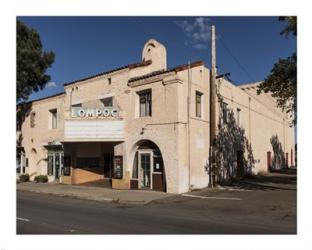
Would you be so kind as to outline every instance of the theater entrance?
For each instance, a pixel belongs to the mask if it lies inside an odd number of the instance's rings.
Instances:
[[[131,184],[131,189],[150,189],[158,191],[166,191],[165,173],[164,169],[164,165],[161,153],[157,145],[150,141],[144,141],[140,142],[135,154]]]

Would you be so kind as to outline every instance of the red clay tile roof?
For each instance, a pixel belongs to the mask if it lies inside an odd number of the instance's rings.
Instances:
[[[94,75],[88,77],[63,84],[63,86],[67,86],[71,84],[77,83],[77,82],[86,80],[103,75],[107,74],[124,69],[128,68],[131,69],[138,67],[150,65],[153,62],[150,60],[146,61],[145,61],[138,63],[131,64],[118,68],[108,71],[104,72]],[[152,72],[148,74],[137,77],[132,78],[127,82],[131,82],[147,78],[165,73],[171,72],[176,71],[174,72],[182,71],[188,69],[189,65],[188,64],[184,64],[184,65],[177,66],[167,70],[161,70]],[[34,100],[32,100],[25,103],[30,103],[57,96],[65,94],[65,92],[62,92],[54,95],[48,96]],[[204,62],[201,60],[190,64],[191,68],[199,66],[204,65]]]
[[[153,62],[150,60],[146,61],[145,61],[138,63],[131,64],[124,66],[111,70],[99,73],[98,74],[87,77],[70,82],[63,84],[63,86],[67,86],[78,82],[87,80],[100,76],[107,74],[124,69],[128,68],[131,69],[138,67],[150,65]]]
[[[187,64],[182,65],[174,67],[170,69],[166,70],[161,70],[152,72],[141,76],[135,77],[129,79],[128,83],[144,79],[154,76],[175,71],[176,72],[186,70],[190,65],[190,69],[191,68],[199,66],[204,65],[204,63],[201,59],[200,61],[197,61],[189,65]]]

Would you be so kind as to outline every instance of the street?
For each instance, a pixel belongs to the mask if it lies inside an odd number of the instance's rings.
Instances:
[[[93,201],[28,192],[17,192],[17,234],[296,234],[297,229],[296,222],[296,177],[291,175],[281,175],[259,179],[251,180],[243,184],[223,189],[206,189],[192,192],[185,195],[178,195],[156,200],[144,205],[140,204],[121,204],[117,202],[105,202]]]

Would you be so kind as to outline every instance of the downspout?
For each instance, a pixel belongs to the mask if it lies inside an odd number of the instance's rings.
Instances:
[[[210,83],[210,136],[209,159],[209,187],[214,187],[216,183],[216,175],[217,167],[218,167],[216,163],[216,102],[216,77],[217,73],[216,66],[216,58],[215,35],[215,26],[211,26],[211,60]]]
[[[188,128],[188,164],[189,169],[188,174],[189,172],[188,180],[188,184],[189,190],[190,192],[191,186],[191,162],[190,141],[190,107],[191,89],[191,83],[190,76],[191,78],[190,64],[190,60],[188,63],[188,88],[187,105],[187,116],[188,122],[187,120]]]
[[[249,144],[251,144],[251,97],[249,97],[249,107],[248,105],[249,111]]]

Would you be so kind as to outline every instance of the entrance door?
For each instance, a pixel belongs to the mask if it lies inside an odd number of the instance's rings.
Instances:
[[[57,153],[55,155],[55,163],[54,161],[55,165],[55,181],[59,181],[60,173],[60,155],[61,154]]]
[[[142,188],[151,188],[152,186],[151,170],[152,162],[151,163],[152,157],[152,153],[150,152],[142,153],[140,151],[139,156],[139,167],[140,165],[139,172],[140,180],[139,180],[141,189]]]
[[[61,171],[63,167],[63,160],[64,156],[63,152],[56,152],[50,151],[48,154],[48,175],[52,175],[54,177],[54,181],[60,181],[61,173]]]

